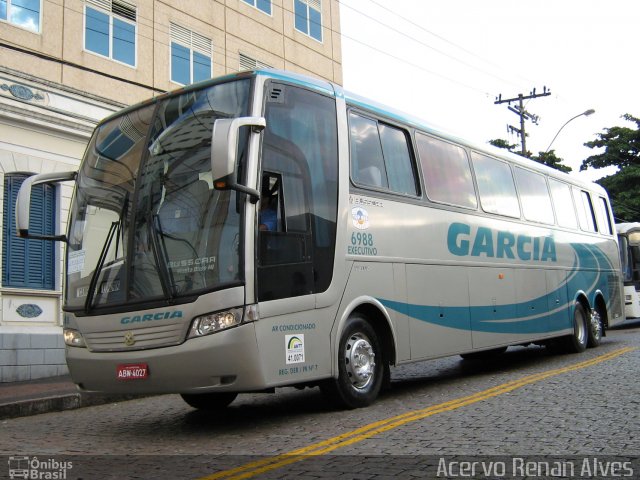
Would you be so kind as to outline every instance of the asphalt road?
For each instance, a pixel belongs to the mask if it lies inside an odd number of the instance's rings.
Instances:
[[[28,470],[42,478],[343,478],[347,479],[432,478],[640,478],[640,321],[628,321],[623,327],[609,331],[600,346],[580,354],[555,354],[542,347],[512,347],[496,361],[472,362],[453,357],[392,368],[392,387],[370,408],[347,411],[333,409],[317,389],[280,389],[274,394],[242,394],[227,409],[212,415],[194,410],[175,394],[0,421],[0,478]]]

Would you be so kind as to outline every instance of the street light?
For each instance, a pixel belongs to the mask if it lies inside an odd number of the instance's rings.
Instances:
[[[589,116],[596,112],[595,111],[594,109],[589,109],[571,118],[560,128],[547,148],[544,153],[547,153],[555,140],[566,125],[575,119],[581,116]]]

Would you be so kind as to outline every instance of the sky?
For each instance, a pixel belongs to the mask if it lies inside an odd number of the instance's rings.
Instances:
[[[638,46],[637,28],[640,23],[640,0],[340,0],[342,41],[343,83],[346,89],[422,119],[449,132],[482,144],[499,137],[521,147],[519,137],[508,132],[507,125],[519,126],[519,115],[508,110],[507,105],[494,103],[500,93],[503,99],[529,95],[535,87],[538,94],[546,87],[552,95],[525,101],[525,110],[539,117],[538,124],[525,123],[527,149],[535,154],[546,150],[556,134],[569,119],[589,109],[595,109],[594,115],[577,117],[564,126],[551,146],[580,179],[595,180],[616,170],[591,170],[579,172],[582,160],[601,151],[582,146],[607,128],[618,125],[635,129],[635,124],[620,118],[625,112],[640,118]]]

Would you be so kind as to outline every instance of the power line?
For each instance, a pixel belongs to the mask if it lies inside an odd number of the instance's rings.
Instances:
[[[530,113],[525,109],[523,101],[525,100],[529,100],[551,95],[551,91],[545,86],[543,89],[543,93],[536,93],[535,87],[530,94],[526,96],[521,93],[516,97],[506,99],[502,99],[501,93],[496,99],[495,104],[509,103],[508,109],[519,116],[520,120],[520,128],[508,125],[508,128],[510,132],[518,134],[521,139],[521,154],[525,157],[527,156],[526,143],[525,120],[531,121],[535,124],[537,124],[539,117]],[[515,107],[511,106],[511,103],[517,101],[518,103]]]
[[[341,0],[338,0],[341,5],[350,9],[356,12],[362,16],[412,41],[437,53],[458,63],[496,79],[508,83],[512,83],[507,80],[493,73],[469,63],[461,59],[451,55],[427,43],[408,34],[408,33],[398,29],[374,17],[355,8]],[[463,50],[468,53],[472,54],[466,50],[459,47],[440,36],[421,27],[412,21],[400,15],[372,0],[371,1],[375,4],[384,9],[394,14],[403,20],[440,39]]]
[[[445,43],[450,45],[468,55],[481,61],[494,68],[502,69],[504,66],[487,59],[468,49],[426,28],[422,25],[407,17],[402,15],[380,3],[374,0],[368,0],[372,3],[382,9],[392,14],[398,18]],[[444,53],[442,54],[446,56],[480,71],[484,73],[488,73],[485,70],[481,69],[448,54]],[[516,83],[502,77],[498,76],[493,73],[489,73],[487,74],[504,82],[517,86]],[[528,82],[532,81],[518,75],[517,76]],[[337,0],[342,4],[346,5],[343,0]],[[350,6],[348,7],[354,10],[358,10]]]

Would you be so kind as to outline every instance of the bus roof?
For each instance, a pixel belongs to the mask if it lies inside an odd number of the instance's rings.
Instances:
[[[616,226],[616,231],[618,234],[627,235],[634,232],[639,231],[640,231],[640,223],[634,222],[630,222],[628,223],[617,223]]]
[[[406,125],[485,154],[504,159],[521,166],[528,168],[605,195],[606,191],[603,187],[595,183],[582,180],[563,172],[489,144],[479,144],[468,140],[461,136],[453,134],[426,121],[372,100],[344,90],[341,86],[328,81],[307,75],[276,69],[257,69],[217,77],[173,90],[126,108],[103,119],[100,124],[142,106],[158,102],[168,97],[237,79],[254,77],[260,75],[299,85],[338,98],[344,98],[347,104],[361,108]]]

